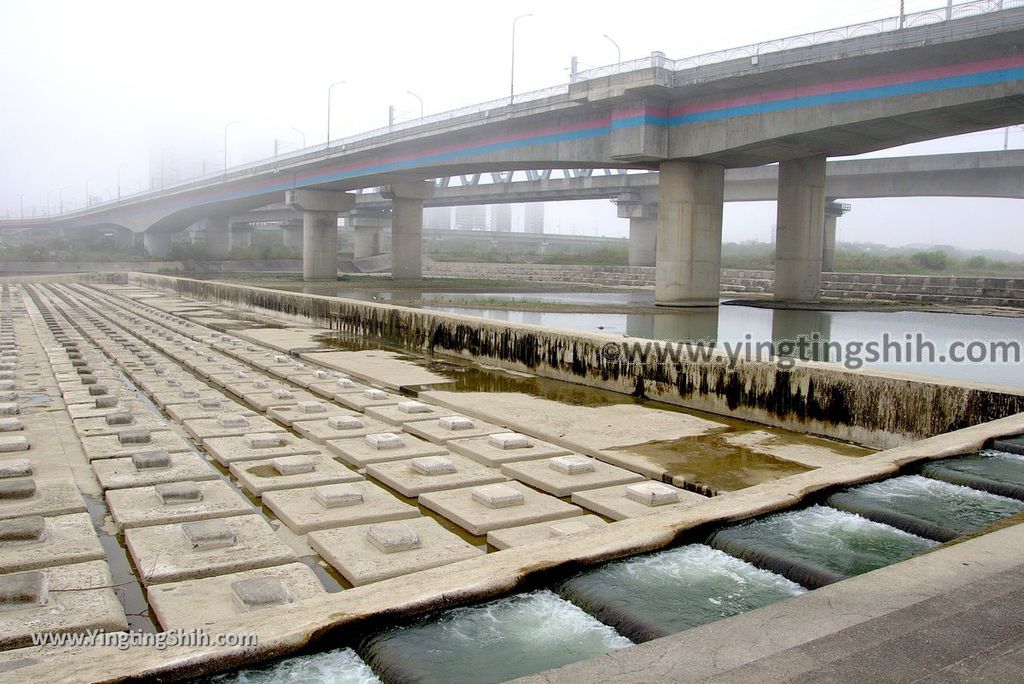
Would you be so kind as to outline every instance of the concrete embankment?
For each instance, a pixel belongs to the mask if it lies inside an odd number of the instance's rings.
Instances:
[[[739,363],[734,369],[721,362],[686,359],[686,363],[659,363],[654,354],[634,362],[623,354],[613,360],[604,350],[609,346],[657,344],[665,348],[667,343],[545,328],[388,305],[161,275],[132,273],[127,276],[129,284],[160,289],[253,311],[262,311],[403,348],[446,356],[471,358],[509,369],[628,394],[641,395],[676,405],[718,413],[800,432],[817,434],[877,448],[887,448],[1024,411],[1024,393],[1018,390],[877,371],[851,371],[832,364],[801,362],[789,369],[767,362]]]

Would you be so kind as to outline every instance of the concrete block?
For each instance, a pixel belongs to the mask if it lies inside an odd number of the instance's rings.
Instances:
[[[48,588],[47,577],[44,573],[37,571],[29,571],[10,574],[0,575],[0,611],[4,612],[26,608],[46,605],[48,597]]]
[[[163,630],[200,627],[209,628],[242,615],[249,615],[264,608],[241,606],[237,603],[234,585],[251,580],[270,578],[277,580],[285,588],[293,603],[314,598],[326,594],[321,583],[312,570],[301,562],[221,575],[202,579],[154,585],[147,588],[147,598]],[[265,607],[273,609],[273,604]]]
[[[290,391],[292,396],[284,397],[275,397],[273,392],[247,392],[242,394],[243,398],[254,408],[258,411],[263,412],[267,412],[272,408],[280,406],[294,405],[301,401],[314,401],[318,399],[309,392],[303,391]]]
[[[702,504],[708,501],[707,497],[657,482],[646,482],[639,485],[659,485],[655,487],[633,485],[619,485],[574,492],[572,496],[573,503],[611,519],[616,520],[655,514],[667,510],[679,510]],[[659,501],[667,502],[660,505],[649,505],[648,502]],[[627,493],[628,487],[634,487],[632,498]],[[674,503],[669,501],[673,493],[677,498]]]
[[[388,432],[368,435],[365,438],[365,442],[371,447],[378,450],[383,450],[400,449],[406,446],[403,436],[393,433]]]
[[[404,503],[381,488],[364,481],[343,485],[362,495],[364,502],[346,506],[326,506],[322,503],[323,495],[316,497],[316,488],[289,489],[267,492],[263,497],[263,503],[296,534],[304,534],[316,530],[418,517],[419,513],[417,508]]]
[[[261,496],[266,492],[286,489],[357,481],[362,480],[362,476],[339,463],[324,452],[267,459],[239,461],[231,464],[230,471],[244,489],[255,496]],[[301,466],[291,473],[282,473],[279,467],[289,470],[288,459],[301,459],[309,467]]]
[[[31,447],[28,440],[25,436],[20,435],[16,436],[4,436],[0,437],[0,453],[5,453],[25,451]],[[1,473],[0,478],[4,476]],[[2,472],[2,468],[0,468],[0,472]]]
[[[333,399],[340,404],[348,408],[361,412],[371,407],[390,405],[396,405],[405,400],[402,395],[396,394],[373,388],[368,388],[360,392],[353,393],[341,391],[334,395]]]
[[[125,429],[144,429],[153,432],[169,429],[169,424],[159,415],[149,411],[138,413],[122,410],[110,412],[103,416],[96,416],[74,420],[74,429],[81,437],[116,434]]]
[[[344,439],[327,441],[326,445],[329,450],[350,465],[361,468],[373,463],[403,460],[426,456],[445,455],[449,452],[442,446],[429,443],[408,435],[400,435],[404,445],[378,449],[378,445],[396,444],[390,437],[380,437],[379,434],[394,435],[394,433],[377,433],[361,438]]]
[[[0,415],[6,416],[17,415],[21,412],[19,407],[17,403],[13,402],[2,402],[0,405]]]
[[[217,471],[195,452],[184,452],[170,453],[158,450],[139,452],[129,457],[93,460],[91,466],[103,490],[151,486],[166,482],[211,480],[219,478]]]
[[[16,459],[8,459],[0,460],[0,478],[8,478],[27,477],[32,475],[33,469],[31,462],[26,458],[20,458]],[[0,451],[12,451],[15,449],[0,449]],[[28,448],[27,441],[24,448]]]
[[[383,422],[356,414],[354,415],[335,415],[325,420],[299,421],[293,425],[293,429],[301,435],[318,444],[325,444],[328,440],[362,437],[375,433],[387,432],[391,427]]]
[[[246,613],[271,607],[285,605],[293,601],[291,594],[287,587],[279,578],[267,575],[237,580],[231,584],[234,602],[239,612]]]
[[[119,430],[116,434],[118,443],[122,445],[134,445],[147,444],[151,443],[153,434],[150,430],[142,428],[135,429]]]
[[[621,484],[640,483],[645,480],[644,476],[625,469],[583,456],[569,455],[543,460],[524,461],[511,463],[502,466],[500,471],[504,474],[557,497],[569,496],[573,492]]]
[[[510,482],[505,484],[490,485],[427,493],[419,497],[419,504],[438,513],[475,535],[482,535],[492,530],[571,517],[583,514],[580,509],[551,496],[537,492],[519,483]],[[522,496],[522,503],[514,504],[518,497],[508,490],[513,490]],[[513,503],[502,507],[501,503]]]
[[[480,556],[484,553],[428,517],[419,517],[388,525],[401,525],[403,529],[383,528],[380,524],[352,526],[313,532],[309,536],[310,545],[353,585],[359,586]],[[387,544],[391,539],[397,541],[396,548]],[[413,534],[417,543],[413,543]]]
[[[249,434],[258,434],[281,433],[285,430],[273,422],[261,416],[240,416],[236,414],[230,414],[226,421],[223,415],[215,418],[196,418],[183,421],[183,425],[186,431],[196,440],[203,441],[214,438],[233,436],[245,436]]]
[[[32,635],[52,633],[83,633],[93,630],[115,632],[127,629],[127,624],[121,604],[110,587],[113,583],[107,564],[102,560],[39,569],[48,590],[45,605],[28,606],[15,610],[0,610],[0,649],[10,649],[32,645]]]
[[[365,385],[354,381],[348,378],[338,378],[324,381],[312,382],[308,385],[308,389],[315,394],[331,399],[340,394],[359,394],[369,387]]]
[[[608,523],[596,515],[582,515],[559,521],[538,523],[491,531],[487,535],[487,543],[499,550],[545,541],[552,538],[558,538],[577,535],[605,527]]]
[[[199,502],[203,500],[203,493],[195,482],[185,482],[162,483],[153,486],[154,491],[162,504],[166,506],[194,503]]]
[[[279,475],[294,475],[312,472],[315,468],[315,462],[307,455],[292,456],[280,457],[272,459],[271,463],[273,467]]]
[[[20,431],[24,429],[24,424],[19,418],[2,418],[0,421],[0,433],[16,431]]]
[[[4,573],[43,568],[95,560],[103,560],[105,555],[87,512],[49,517],[29,516],[0,521],[0,573]]]
[[[455,439],[485,436],[490,434],[507,432],[507,429],[498,426],[487,422],[459,415],[447,415],[438,419],[410,422],[403,424],[404,431],[435,443],[444,444]]]
[[[104,458],[110,458],[129,457],[133,454],[142,451],[164,450],[172,453],[192,450],[182,437],[171,431],[151,432],[149,442],[133,441],[122,444],[117,435],[88,436],[81,439],[83,449],[88,459],[93,460]]]
[[[223,465],[228,465],[240,461],[272,458],[282,456],[320,453],[321,449],[311,441],[299,438],[285,432],[274,433],[275,438],[272,442],[266,432],[252,435],[209,438],[204,440],[203,445],[207,452]]]
[[[393,425],[400,425],[410,422],[416,422],[425,420],[436,419],[451,412],[444,409],[419,402],[408,401],[397,404],[366,408],[365,416]],[[403,410],[403,406],[408,407]]]
[[[204,408],[197,403],[168,405],[165,409],[169,416],[176,421],[181,422],[205,419],[216,420],[219,415],[230,414],[252,417],[257,413],[236,402],[223,398],[219,398],[216,404],[208,404],[209,408]]]
[[[333,508],[350,506],[364,503],[364,498],[362,492],[350,486],[343,485],[327,485],[314,488],[313,495],[315,501],[325,508]]]
[[[253,509],[246,499],[234,491],[225,481],[219,479],[192,483],[192,487],[178,483],[165,483],[152,486],[106,491],[105,496],[113,521],[123,528],[128,528],[194,521],[249,514]],[[172,492],[166,501],[160,492]]]
[[[276,536],[271,528],[259,515],[244,515],[207,521],[201,525],[189,523],[189,537],[183,530],[184,525],[174,524],[127,529],[125,533],[126,544],[144,582],[151,584],[199,578],[290,563],[295,560],[294,553]],[[234,536],[234,544],[228,544],[230,535]]]
[[[36,492],[36,484],[34,480],[27,478],[9,479],[0,480],[0,503],[31,498]]]
[[[312,420],[324,420],[337,416],[352,416],[352,411],[316,400],[299,402],[287,405],[281,405],[268,408],[267,416],[287,426],[292,426],[297,423]]]
[[[431,456],[412,459],[370,464],[366,466],[366,474],[407,497],[416,497],[426,492],[503,482],[507,479],[499,472],[459,455],[448,454],[443,456]]]

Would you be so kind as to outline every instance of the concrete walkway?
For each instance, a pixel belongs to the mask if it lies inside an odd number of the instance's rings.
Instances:
[[[610,654],[518,680],[523,683],[560,682],[792,682],[1020,682],[1024,662],[1024,525],[1018,525],[738,616]]]

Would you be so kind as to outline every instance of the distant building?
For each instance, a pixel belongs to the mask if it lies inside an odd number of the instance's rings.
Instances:
[[[512,232],[512,208],[510,204],[499,204],[497,205],[491,205],[491,230],[499,232]]]
[[[524,205],[524,232],[529,233],[544,233],[544,203],[529,203]]]
[[[457,206],[455,212],[455,228],[459,230],[486,230],[486,205],[472,205],[470,206]]]
[[[424,226],[428,229],[451,229],[452,225],[451,212],[451,207],[432,207],[424,209]]]

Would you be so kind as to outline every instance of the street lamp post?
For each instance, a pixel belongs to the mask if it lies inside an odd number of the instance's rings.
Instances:
[[[123,164],[118,167],[116,172],[117,178],[117,197],[119,201],[121,198],[121,170],[129,166],[128,164]]]
[[[291,129],[300,134],[302,141],[302,149],[305,149],[306,145],[306,136],[304,132],[299,129],[292,127],[293,128]]]
[[[68,189],[66,186],[59,189],[59,214],[63,214],[64,210],[63,199],[63,190]]]
[[[223,134],[223,177],[226,178],[228,165],[228,129],[233,125],[240,122],[236,120],[228,122],[224,125]]]
[[[532,17],[533,13],[516,16],[512,22],[511,51],[510,91],[510,100],[509,105],[514,104],[514,94],[515,84],[514,80],[515,70],[515,58],[516,36],[516,25],[519,20],[525,18]]]
[[[417,94],[411,91],[412,90],[407,90],[407,94],[411,95],[418,100],[420,108],[420,118],[422,119],[424,116],[424,102],[422,98]]]
[[[91,176],[86,182],[85,188],[86,196],[86,207],[91,206],[91,199],[89,187],[91,182],[96,178]]]
[[[622,62],[621,55],[621,50],[619,44],[612,38],[608,34],[604,34],[603,37],[609,41],[615,46],[617,53],[617,64]]]
[[[166,147],[161,150],[161,170],[160,185],[160,189],[163,190],[165,186],[165,170],[166,152],[176,149],[173,145],[170,147]]]
[[[328,89],[327,102],[327,122],[326,131],[327,135],[326,140],[326,144],[329,149],[330,145],[331,139],[330,133],[331,125],[331,113],[332,91],[335,86],[344,84],[347,82],[343,80],[342,81],[338,81],[331,84]]]

